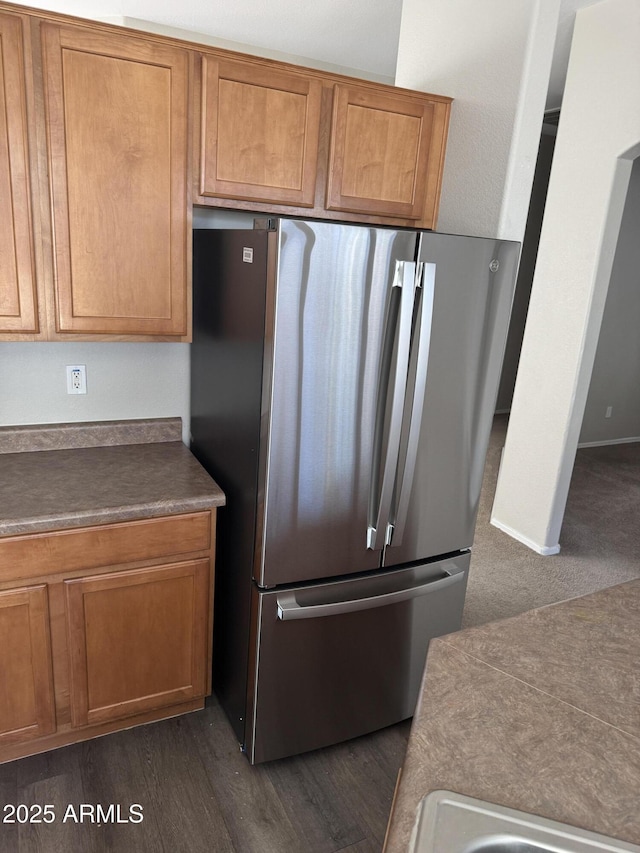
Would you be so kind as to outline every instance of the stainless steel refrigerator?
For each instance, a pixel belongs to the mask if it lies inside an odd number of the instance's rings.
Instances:
[[[192,450],[226,492],[227,506],[219,512],[214,625],[214,688],[251,763],[256,763],[317,748],[384,727],[413,715],[429,639],[460,628],[476,514],[511,305],[519,246],[509,242],[376,227],[286,219],[266,220],[253,230],[194,230],[194,332],[192,348]]]

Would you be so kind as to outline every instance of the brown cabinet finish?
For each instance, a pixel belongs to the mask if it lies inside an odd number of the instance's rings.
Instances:
[[[211,512],[199,512],[180,515],[34,534],[28,534],[0,539],[0,582],[65,571],[73,571],[173,556],[207,550],[211,547]]]
[[[86,20],[0,3],[0,340],[190,341],[191,337],[191,203],[271,214],[427,228],[435,228],[451,99]]]
[[[136,713],[177,704],[205,694],[209,617],[209,562],[204,560],[87,577],[65,581],[71,681],[71,707],[73,724],[77,726],[126,717]]]
[[[313,207],[315,194],[322,85],[320,80],[298,73],[270,68],[250,61],[223,61],[212,55],[203,55],[202,60],[201,170],[200,192],[204,196],[214,196]]]
[[[6,744],[29,740],[49,734],[55,730],[55,718],[47,592],[45,584],[29,587],[0,591],[0,671],[2,688],[0,692],[0,748]]]
[[[187,239],[187,119],[189,59],[188,51],[142,38],[44,22],[42,26],[43,69],[54,242],[55,316],[56,332],[65,333],[184,337],[188,335]]]
[[[390,216],[422,221],[428,228],[435,222],[449,105],[440,101],[362,89],[356,86],[335,85],[332,130],[326,205],[328,209]]]
[[[215,508],[184,514],[28,535],[0,537],[0,678],[12,689],[0,691],[0,762],[65,745],[119,729],[202,708],[205,696],[211,692]]]
[[[38,328],[32,231],[25,68],[23,45],[23,22],[19,17],[0,13],[0,332],[36,333]]]
[[[217,53],[203,55],[201,66],[200,179],[196,194],[199,203],[257,211],[268,209],[273,213],[431,228],[435,225],[440,189],[451,99],[287,65],[270,60],[224,59]]]

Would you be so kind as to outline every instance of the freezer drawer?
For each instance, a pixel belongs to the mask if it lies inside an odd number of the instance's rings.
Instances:
[[[311,750],[370,732],[413,716],[430,638],[457,630],[461,623],[470,554],[464,553],[451,558],[353,579],[286,589],[265,591],[253,588],[254,635],[252,645],[255,661],[249,687],[246,750],[252,764]]]

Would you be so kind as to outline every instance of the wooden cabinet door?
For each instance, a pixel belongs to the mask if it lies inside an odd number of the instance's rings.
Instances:
[[[34,332],[38,331],[35,291],[35,273],[33,255],[25,84],[22,22],[20,18],[0,13],[0,332]]]
[[[210,563],[207,559],[80,578],[64,582],[65,590],[71,681],[71,713],[74,726],[103,722],[175,704],[205,695],[207,686],[208,639],[211,629],[209,582]]]
[[[56,303],[56,326],[58,332],[162,336],[188,336],[187,240],[188,228],[187,169],[187,112],[189,57],[184,49],[132,37],[46,23],[42,25],[46,113],[52,198]]]
[[[429,201],[434,215],[439,193],[441,163],[449,104],[432,103],[422,99],[379,92],[354,86],[335,85],[327,201],[327,209],[393,216],[416,220],[428,219]]]
[[[55,712],[49,627],[49,618],[46,585],[0,591],[0,745],[27,740],[49,734],[55,730]]]
[[[215,196],[309,207],[314,205],[322,83],[308,75],[272,69],[259,63],[219,60],[212,56],[204,56],[202,62],[201,191],[203,196]]]

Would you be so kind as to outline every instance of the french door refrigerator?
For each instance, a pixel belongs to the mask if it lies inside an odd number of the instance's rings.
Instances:
[[[514,286],[519,246],[509,242],[385,228],[288,219],[266,220],[253,230],[194,230],[194,328],[191,371],[192,450],[225,491],[228,505],[219,513],[214,626],[214,688],[251,763],[283,757],[351,738],[412,716],[430,639],[460,627],[477,508]]]

